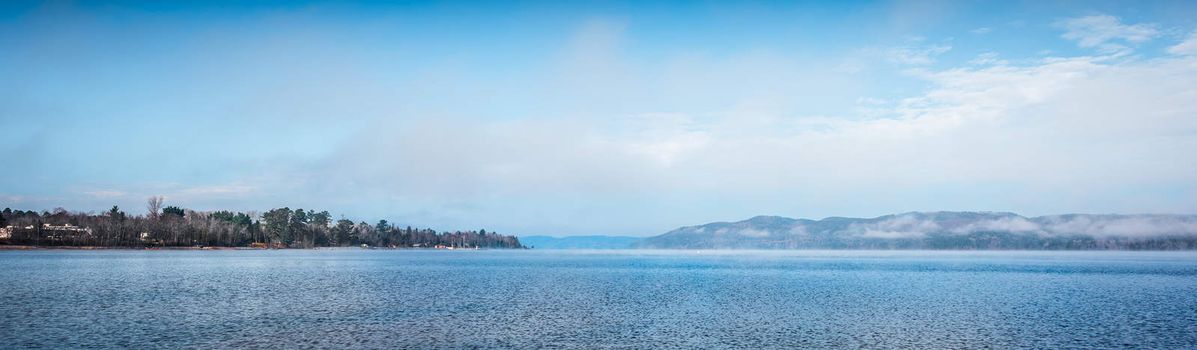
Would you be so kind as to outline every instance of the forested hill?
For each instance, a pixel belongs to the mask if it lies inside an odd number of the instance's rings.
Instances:
[[[1100,250],[1197,250],[1197,215],[1090,215],[1078,214],[1026,217],[1011,213],[979,212],[913,212],[870,218],[833,217],[820,220],[794,219],[775,216],[760,216],[737,222],[721,222],[679,228],[661,235],[647,238],[635,243],[636,248],[695,249],[1000,249],[1065,250],[1069,249]]]
[[[336,220],[326,211],[280,208],[270,210],[261,214],[229,211],[201,212],[171,206],[163,208],[152,200],[145,215],[130,215],[116,207],[100,214],[71,212],[60,208],[50,212],[42,212],[5,209],[0,214],[0,244],[44,246],[164,247],[212,246],[217,247],[279,247],[300,248],[354,246],[394,247],[523,248],[517,237],[489,232],[485,230],[441,232],[425,228],[399,227],[381,219],[373,224],[344,219]]]

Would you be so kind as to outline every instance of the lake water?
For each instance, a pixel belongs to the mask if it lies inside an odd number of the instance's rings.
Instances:
[[[212,348],[216,347],[311,348],[855,348],[859,347],[968,348],[1197,348],[1197,253],[1064,252],[841,252],[829,251],[759,252],[298,250],[297,250],[277,251],[0,251],[0,346],[7,348]]]

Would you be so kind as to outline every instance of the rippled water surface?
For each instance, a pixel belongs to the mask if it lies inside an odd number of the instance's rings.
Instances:
[[[1197,253],[1036,252],[766,252],[512,251],[291,250],[281,251],[0,251],[0,346],[8,348],[180,348],[246,347],[295,348],[791,348],[799,347],[1034,348],[1197,348]]]

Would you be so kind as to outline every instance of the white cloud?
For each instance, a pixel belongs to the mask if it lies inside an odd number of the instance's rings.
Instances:
[[[756,237],[754,238],[766,237],[770,235],[770,232],[765,230],[760,230],[745,228],[743,229],[736,229],[735,232],[738,235],[748,237]]]
[[[224,184],[193,186],[186,186],[178,184],[131,184],[122,186],[110,185],[98,188],[69,189],[70,197],[43,197],[25,201],[34,205],[47,206],[59,206],[65,201],[76,201],[92,208],[106,208],[112,205],[117,205],[123,208],[139,208],[143,206],[146,199],[152,196],[163,196],[167,204],[203,210],[214,209],[259,210],[246,200],[262,200],[263,193],[257,191],[257,186],[238,184]],[[283,183],[272,183],[265,186],[292,191],[295,189],[285,187]],[[0,197],[0,203],[5,198]],[[279,206],[290,204],[284,203]]]
[[[1168,48],[1168,52],[1173,54],[1180,55],[1197,55],[1197,32],[1193,32],[1182,42],[1176,45],[1172,46]]]
[[[909,45],[890,48],[885,50],[885,56],[887,60],[894,63],[910,65],[927,65],[935,62],[936,57],[951,50],[951,45],[931,45],[921,46]]]
[[[1081,234],[1098,237],[1143,237],[1173,235],[1190,235],[1197,230],[1197,221],[1183,217],[1146,215],[1126,216],[1108,218],[1080,215],[1072,217],[1048,217],[1044,218],[1047,223],[1044,229],[1053,234]]]
[[[912,214],[903,214],[873,223],[865,224],[853,224],[846,230],[849,232],[855,232],[865,237],[878,238],[919,238],[930,232],[941,231],[940,225],[934,221],[930,220],[923,220]]]
[[[992,28],[986,27],[981,27],[971,30],[970,32],[974,34],[981,35],[987,34],[992,32],[993,30]]]
[[[999,54],[995,52],[990,51],[979,54],[975,59],[969,61],[970,64],[977,65],[1003,65],[1008,64],[1008,62],[999,58]]]
[[[1188,160],[1197,152],[1197,106],[1190,102],[1197,99],[1197,66],[1191,58],[1180,57],[1112,62],[1092,57],[1049,58],[1029,64],[970,67],[924,71],[916,76],[931,86],[924,93],[890,104],[872,105],[869,117],[803,117],[759,109],[730,110],[706,114],[659,112],[591,118],[570,117],[485,121],[463,118],[377,125],[334,154],[311,181],[314,193],[389,193],[398,202],[448,198],[469,202],[496,202],[503,198],[572,204],[573,198],[673,198],[680,201],[767,201],[830,211],[861,205],[846,198],[901,198],[879,210],[904,210],[914,203],[928,203],[919,190],[953,184],[973,188],[1005,188],[989,195],[932,201],[949,209],[1010,209],[1042,213],[1086,211],[1197,211],[1190,199],[1147,194],[1133,201],[1125,193],[1148,186],[1186,187],[1197,175],[1197,165]],[[524,210],[505,202],[504,211],[526,210],[529,218],[544,210],[531,203]],[[609,207],[611,216],[649,215],[625,210]],[[874,236],[908,231],[893,228],[875,228]],[[651,84],[652,77],[632,77],[631,84]],[[698,66],[696,74],[726,67]],[[977,208],[978,203],[1001,203],[993,207]]]
[[[985,232],[989,231],[1010,232],[1041,232],[1040,225],[1023,217],[1004,217],[1002,218],[967,223],[966,225],[954,228],[950,231],[960,234],[974,232]]]
[[[108,199],[119,198],[123,197],[127,195],[125,192],[117,190],[107,189],[103,189],[99,190],[85,191],[84,194],[91,197],[99,199]]]
[[[1093,15],[1089,16],[1067,19],[1057,23],[1067,31],[1061,36],[1066,39],[1076,41],[1078,46],[1085,48],[1095,48],[1103,52],[1110,53],[1123,52],[1129,50],[1123,43],[1137,44],[1150,40],[1160,35],[1160,33],[1153,24],[1123,24],[1118,17],[1107,15]]]
[[[1049,216],[1028,218],[1011,214],[1004,214],[994,217],[980,219],[936,217],[938,213],[908,213],[869,223],[855,223],[846,228],[842,233],[874,238],[920,238],[935,233],[946,233],[958,235],[977,233],[1002,232],[1048,236],[1087,236],[1099,238],[1116,237],[1130,238],[1170,236],[1175,235],[1192,236],[1197,230],[1197,216],[1161,215],[1083,215]]]
[[[256,187],[245,185],[212,185],[210,186],[201,186],[181,188],[171,191],[174,196],[185,197],[225,196],[242,196],[253,192]]]
[[[936,43],[928,43],[926,38],[917,36],[910,36],[902,39],[900,43],[867,47],[857,50],[852,54],[842,60],[835,69],[842,72],[858,73],[877,63],[886,63],[898,65],[917,66],[923,66],[935,63],[940,55],[947,53],[952,49],[951,41],[947,40]]]
[[[711,219],[711,215],[742,215],[788,208],[807,215],[846,215],[926,209],[1015,209],[1034,213],[1086,211],[1197,211],[1197,197],[1174,195],[1178,191],[1192,194],[1196,177],[1197,129],[1197,66],[1192,56],[1113,61],[1090,57],[1058,57],[1010,64],[995,52],[978,56],[975,65],[943,69],[924,67],[912,76],[926,84],[879,98],[869,94],[892,91],[887,78],[834,70],[843,57],[802,57],[767,49],[726,54],[688,52],[629,58],[624,50],[625,23],[595,21],[583,25],[550,64],[525,70],[519,78],[482,79],[465,65],[407,74],[395,82],[366,68],[406,66],[353,59],[335,60],[286,83],[315,89],[305,93],[260,96],[274,85],[253,85],[234,101],[274,101],[259,107],[300,121],[289,124],[318,125],[317,138],[279,133],[261,143],[293,142],[298,150],[310,139],[337,145],[309,159],[252,158],[265,165],[227,185],[202,187],[120,188],[123,193],[166,194],[175,203],[225,203],[270,207],[304,202],[371,215],[402,215],[413,211],[472,218],[473,223],[532,223],[601,231],[623,223],[640,228]],[[1157,35],[1153,26],[1122,24],[1099,15],[1084,21],[1068,21],[1069,37],[1083,47],[1144,42]],[[909,39],[904,46],[871,49],[868,59],[926,66],[952,47]],[[359,130],[347,137],[319,133],[346,124]],[[309,50],[332,55],[338,44],[313,42]],[[273,132],[273,122],[246,127],[256,134]],[[220,83],[257,65],[214,76]],[[1171,49],[1179,55],[1190,51],[1192,39]],[[278,71],[278,77],[305,70],[305,66]],[[280,57],[294,49],[285,46],[279,53],[249,56]],[[428,216],[418,216],[420,224],[439,224]],[[260,46],[248,39],[236,48]],[[907,231],[878,228],[876,234]],[[324,76],[343,77],[325,85]],[[145,196],[129,195],[138,206]],[[340,102],[324,104],[328,95]]]

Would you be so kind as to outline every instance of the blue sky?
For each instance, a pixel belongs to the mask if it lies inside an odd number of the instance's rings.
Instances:
[[[212,2],[9,2],[0,3],[0,144],[5,160],[0,176],[0,208],[102,210],[114,204],[140,212],[146,196],[164,195],[168,204],[201,210],[262,210],[282,206],[324,209],[357,221],[378,219],[441,229],[485,229],[518,234],[656,234],[678,226],[768,214],[813,218],[937,210],[996,210],[1033,215],[1063,213],[1197,213],[1197,6],[1195,2],[1008,2],[402,2],[396,3]]]

